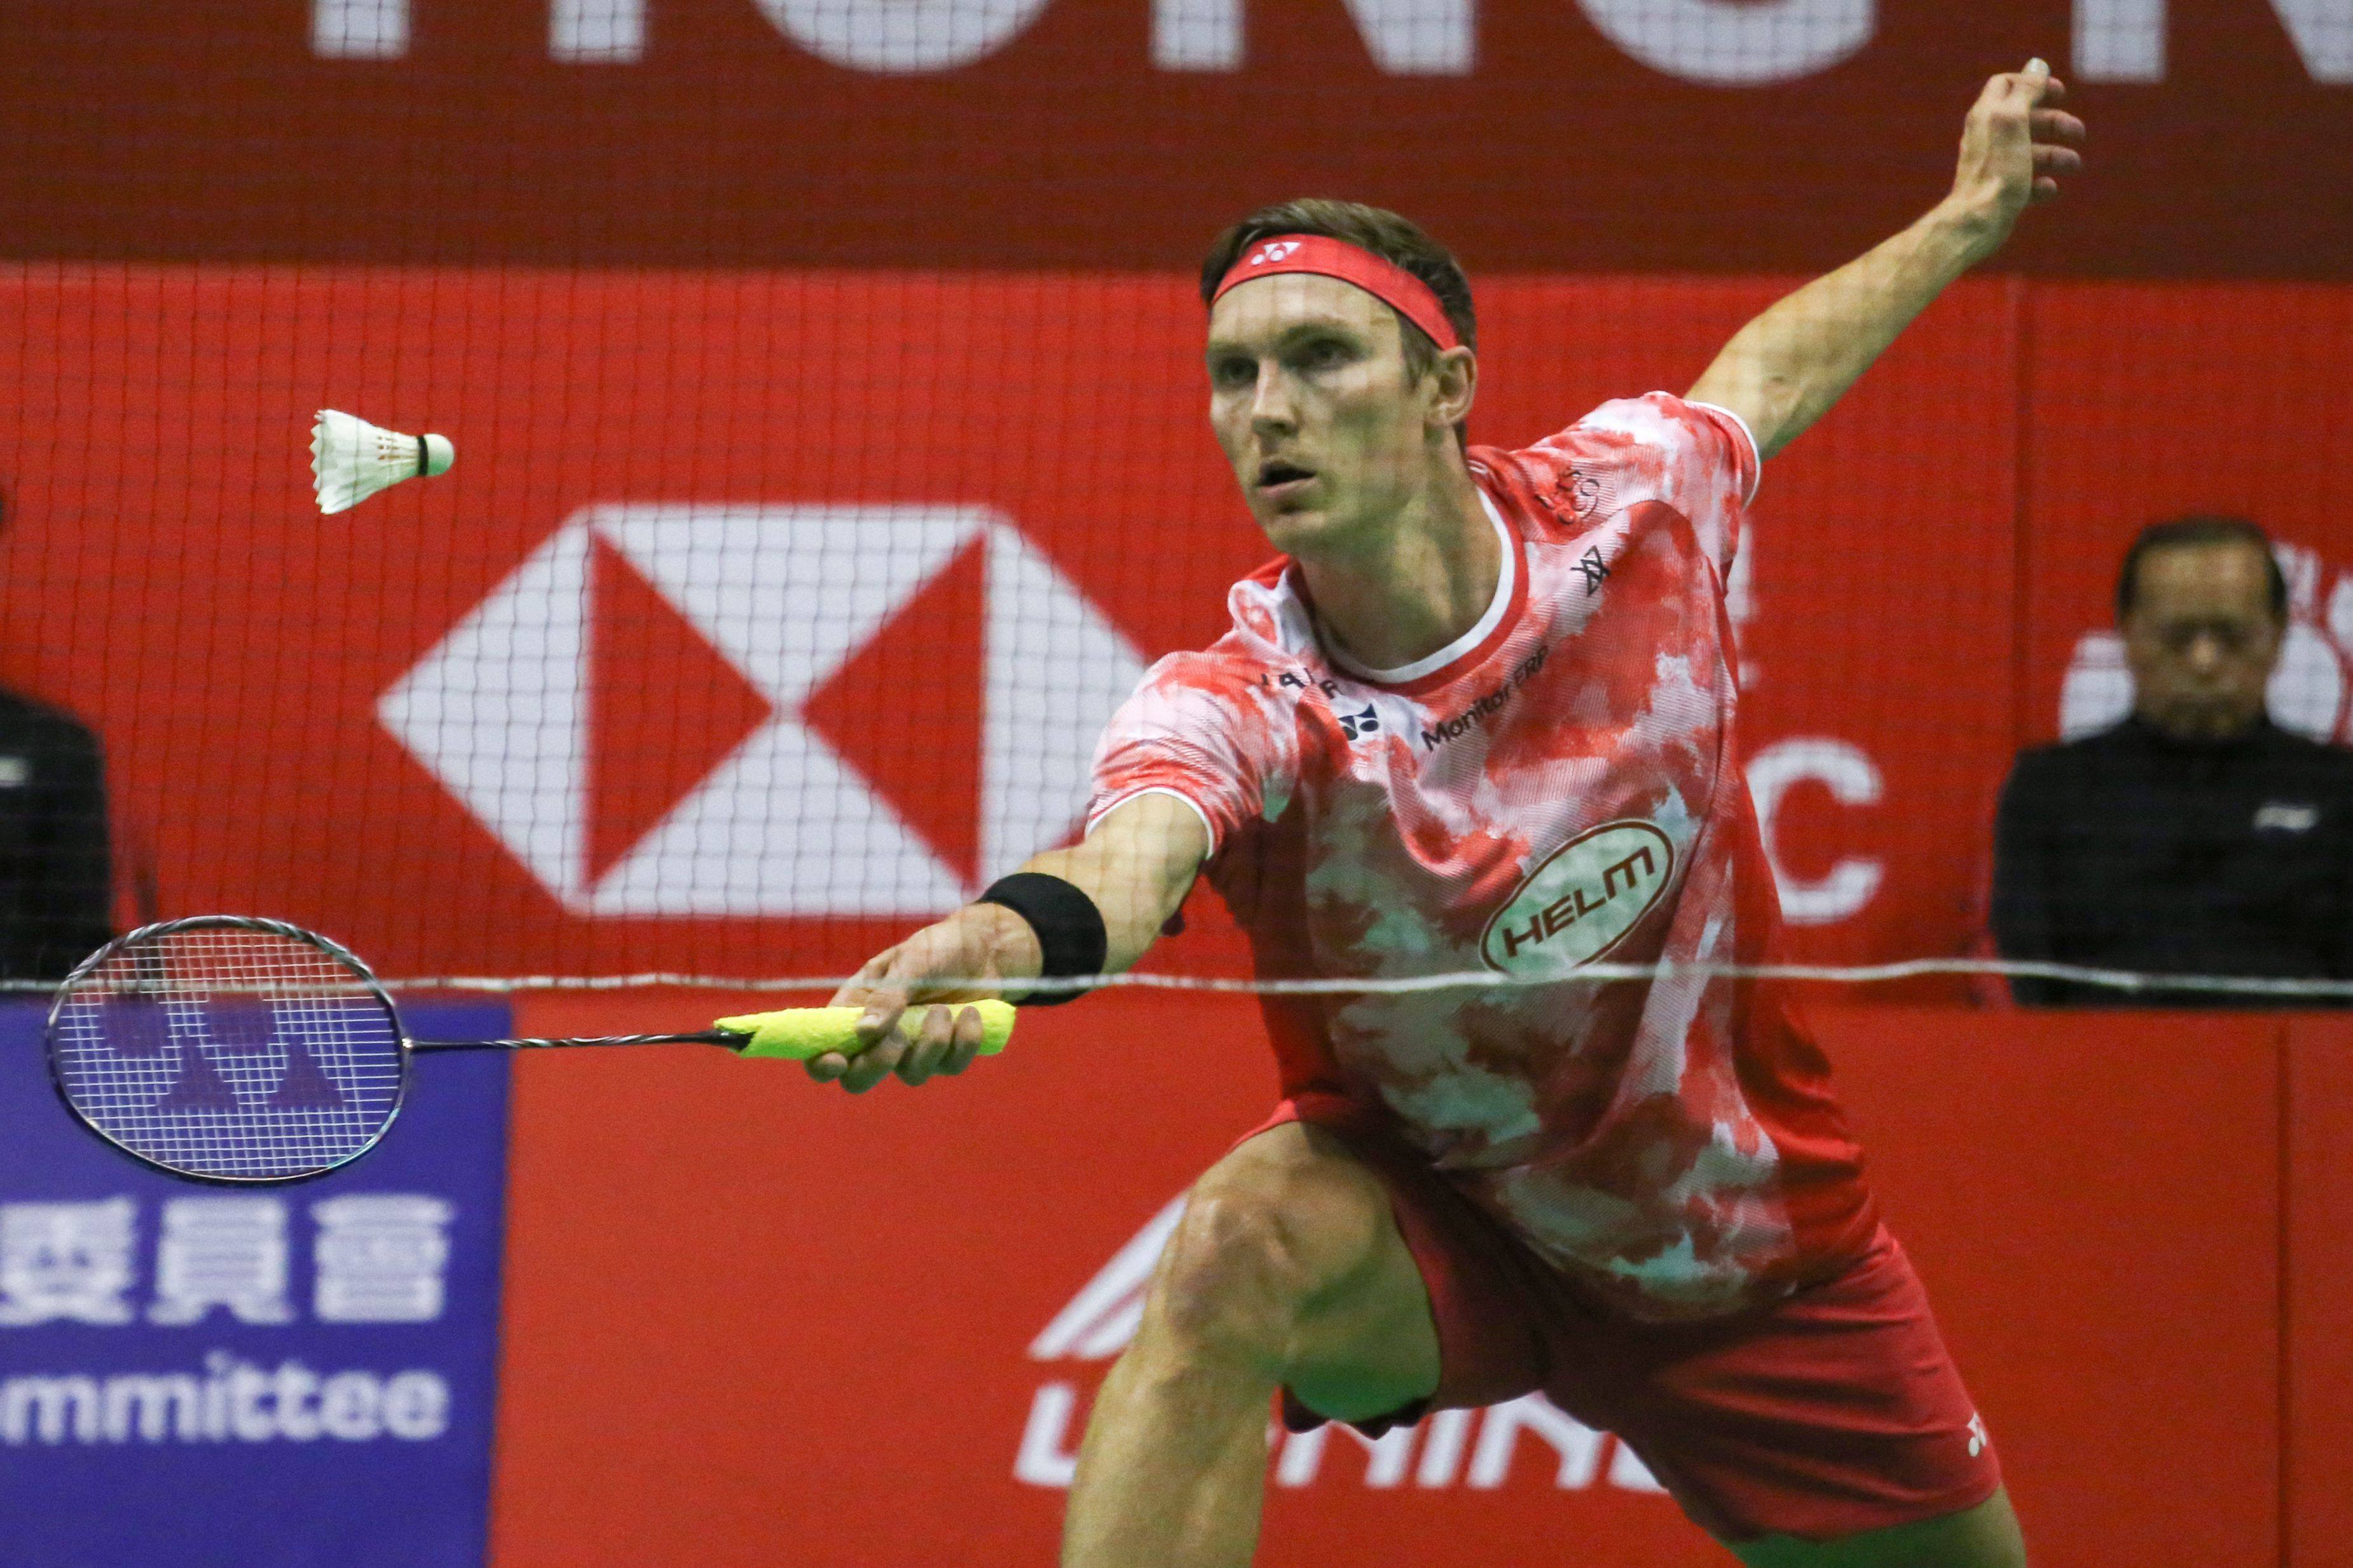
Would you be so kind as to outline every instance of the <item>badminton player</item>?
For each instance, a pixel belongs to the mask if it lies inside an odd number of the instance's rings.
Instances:
[[[1764,461],[1822,415],[1937,292],[2004,243],[2021,212],[2078,167],[2082,129],[2042,61],[1989,80],[1968,118],[1952,193],[1904,233],[1777,304],[1738,332],[1689,393],[1613,401],[1524,451],[1463,447],[1477,381],[1471,293],[1451,257],[1403,218],[1345,203],[1298,202],[1260,212],[1223,236],[1204,270],[1211,421],[1253,514],[1282,556],[1232,588],[1232,628],[1209,649],[1161,660],[1102,740],[1089,833],[870,962],[837,1001],[862,1006],[863,1054],[819,1058],[812,1072],[853,1089],[963,1070],[978,1039],[977,1015],[938,1010],[913,1042],[890,1032],[908,1001],[970,997],[934,981],[977,975],[1045,1001],[1052,980],[1134,963],[1204,868],[1252,938],[1262,973],[1357,979],[1482,969],[1533,984],[1267,1001],[1286,1095],[1272,1117],[1203,1175],[1155,1276],[1141,1327],[1095,1401],[1065,1524],[1066,1563],[1152,1568],[1247,1563],[1259,1528],[1271,1396],[1294,1430],[1335,1418],[1374,1434],[1439,1407],[1476,1406],[1534,1392],[1631,1446],[1690,1515],[1749,1563],[2018,1568],[2025,1555],[1989,1436],[1941,1342],[1919,1282],[1875,1212],[1819,1052],[1774,988],[1680,968],[1644,982],[1577,983],[1594,959],[1716,965],[1762,962],[1778,909],[1736,757],[1736,684],[1724,590]]]

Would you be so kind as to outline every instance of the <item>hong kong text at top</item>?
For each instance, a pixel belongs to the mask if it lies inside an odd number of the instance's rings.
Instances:
[[[1377,201],[1417,216],[1480,272],[1807,272],[1841,262],[1934,200],[1949,168],[1951,123],[1985,76],[2036,55],[2051,59],[2100,132],[2084,181],[2004,263],[2040,274],[2344,279],[2353,262],[2353,21],[2343,0],[1995,0],[1958,9],[1910,0],[227,0],[204,7],[89,7],[36,0],[0,38],[8,126],[30,153],[0,171],[0,202],[18,216],[0,247],[43,257],[602,265],[1187,268],[1220,224],[1262,202],[1315,190]]]

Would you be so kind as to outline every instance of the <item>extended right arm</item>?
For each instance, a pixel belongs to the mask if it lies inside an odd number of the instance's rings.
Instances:
[[[1008,991],[1019,995],[1042,970],[1038,934],[1023,916],[1002,905],[974,902],[872,957],[832,1003],[864,1008],[856,1030],[865,1047],[858,1056],[827,1055],[808,1063],[810,1076],[860,1093],[893,1071],[913,1085],[937,1072],[955,1074],[968,1065],[981,1039],[978,1013],[935,1008],[913,1040],[895,1031],[900,1014],[912,1003],[975,1001]],[[1060,878],[1088,896],[1103,918],[1106,973],[1123,972],[1139,960],[1182,902],[1211,846],[1201,816],[1187,803],[1164,793],[1137,795],[1111,810],[1082,843],[1034,856],[1021,869]]]

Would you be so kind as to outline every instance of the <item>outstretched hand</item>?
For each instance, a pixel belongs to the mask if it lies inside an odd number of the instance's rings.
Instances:
[[[1966,121],[1951,200],[1984,227],[1984,252],[1989,253],[2006,240],[2020,214],[2030,205],[2057,197],[2062,178],[2080,172],[2085,128],[2082,121],[2056,106],[2065,99],[2065,87],[2039,58],[2021,71],[1998,75],[1989,79]]]
[[[1003,954],[1027,942],[1034,951],[1035,937],[1021,917],[997,905],[969,905],[870,959],[829,1005],[861,1008],[855,1030],[861,1047],[855,1055],[830,1053],[809,1059],[805,1069],[817,1082],[838,1082],[850,1093],[863,1093],[893,1073],[909,1085],[919,1085],[934,1075],[957,1075],[970,1066],[984,1041],[982,1015],[973,1007],[931,1006],[913,1036],[900,1029],[902,1016],[912,1004],[971,1002],[997,996],[996,986],[944,984],[955,980],[994,981],[1003,975]]]

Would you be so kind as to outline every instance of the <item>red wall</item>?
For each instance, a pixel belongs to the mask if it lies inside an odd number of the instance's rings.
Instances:
[[[2282,1321],[2288,1351],[2284,1363],[2286,1506],[2283,1512],[2290,1568],[2322,1568],[2343,1562],[2353,1530],[2353,1336],[2346,1332],[2353,1289],[2353,1165],[2346,1152],[2353,1146],[2353,1020],[2314,1017],[2289,1026],[2284,1173],[2286,1189],[2283,1252],[2288,1273]]]
[[[1262,1112],[1273,1087],[1253,1012],[1242,1000],[1117,994],[1025,1020],[1017,1047],[958,1081],[850,1100],[779,1069],[685,1048],[522,1062],[518,1078],[496,1545],[499,1568],[669,1562],[882,1568],[909,1562],[1036,1563],[1050,1553],[1061,1493],[1014,1479],[1024,1427],[1046,1384],[1091,1393],[1103,1362],[1028,1359],[1024,1349],[1152,1215]],[[2332,1020],[2235,1016],[1996,1014],[1930,1009],[1825,1010],[1824,1038],[1873,1156],[1872,1177],[1916,1262],[2000,1448],[2040,1564],[2059,1568],[2197,1563],[2203,1568],[2319,1568],[2342,1562],[2353,1387],[2340,1329],[2353,1261],[2343,1242],[2353,1037]],[[1593,1561],[1696,1565],[1723,1560],[1661,1497],[1616,1484],[1607,1445],[1586,1484],[1559,1488],[1554,1452],[1524,1435],[1503,1486],[1367,1486],[1366,1455],[1335,1438],[1309,1485],[1272,1488],[1264,1562],[1291,1565],[1382,1558],[1481,1568],[1539,1541]],[[529,1031],[687,1026],[718,1004],[704,998],[530,998],[517,1022]]]
[[[491,593],[592,504],[987,506],[1145,658],[1216,635],[1224,585],[1264,555],[1203,428],[1196,360],[1200,309],[1177,277],[175,268],[33,265],[0,278],[1,471],[11,519],[0,540],[0,679],[82,711],[106,740],[119,813],[153,856],[163,913],[247,909],[310,922],[354,944],[391,973],[843,973],[905,921],[840,914],[727,919],[615,915],[561,901],[383,727],[378,701]],[[2353,519],[2341,483],[2353,447],[2353,294],[2291,285],[2081,285],[1981,280],[1953,289],[1822,424],[1768,468],[1740,584],[1747,746],[1841,747],[1872,773],[1875,799],[1802,777],[1781,797],[1772,837],[1792,884],[1820,884],[1849,865],[1876,879],[1862,901],[1792,932],[1800,957],[1852,961],[1960,954],[1977,940],[1989,806],[2015,747],[2055,732],[2061,679],[2079,637],[2107,626],[2107,583],[2133,528],[2189,506],[2246,510],[2304,551],[2298,633],[2341,700],[2353,688]],[[1485,283],[1481,439],[1528,440],[1609,395],[1689,384],[1725,337],[1788,280],[1504,279]],[[973,772],[922,760],[965,755],[983,689],[977,581],[944,573],[932,609],[902,617],[829,689],[849,760],[947,855],[969,850],[979,805]],[[607,854],[702,780],[733,679],[698,634],[647,591],[597,595],[588,826]],[[454,437],[457,469],[322,522],[307,494],[307,418],[322,405]],[[1200,909],[1165,963],[1230,975],[1241,960]],[[512,735],[449,731],[450,742],[500,760]],[[760,872],[782,885],[808,868],[783,861]]]
[[[591,265],[1192,268],[1217,227],[1261,204],[1310,192],[1375,201],[1418,216],[1480,272],[1751,272],[1828,268],[1912,218],[1947,188],[1961,116],[1985,77],[2042,55],[2070,80],[2094,132],[2090,171],[2006,262],[2043,275],[2346,278],[2353,260],[2353,53],[2326,0],[2205,0],[2126,7],[2074,0],[1828,5],[1806,0],[1442,0],[1413,6],[1339,0],[1232,0],[1240,37],[1229,61],[1175,65],[1154,50],[1155,13],[1220,14],[1219,0],[1057,0],[954,7],[884,0],[375,0],[322,10],[408,15],[407,37],[380,58],[349,58],[350,41],[315,43],[301,0],[14,0],[0,45],[0,130],[23,154],[0,163],[0,256]],[[916,71],[828,53],[818,20],[896,12],[913,33],[962,31],[966,57]],[[643,12],[641,43],[597,61],[564,57],[551,17]],[[2075,33],[2078,17],[2158,46],[2125,69]],[[1832,36],[1757,80],[1769,52],[1824,33]]]
[[[2353,524],[2348,524],[2347,465],[2353,460],[2353,289],[2211,283],[2160,286],[2046,284],[2031,288],[2021,317],[2023,447],[2019,480],[2026,601],[2027,720],[2053,710],[2069,646],[2081,627],[2098,625],[2113,595],[2114,563],[2136,529],[2158,515],[2192,510],[2235,511],[2259,519],[2280,538],[2317,551],[2318,571],[2294,581],[2299,618],[2329,627],[2348,657],[2353,648]],[[2339,731],[2353,739],[2353,714]]]

